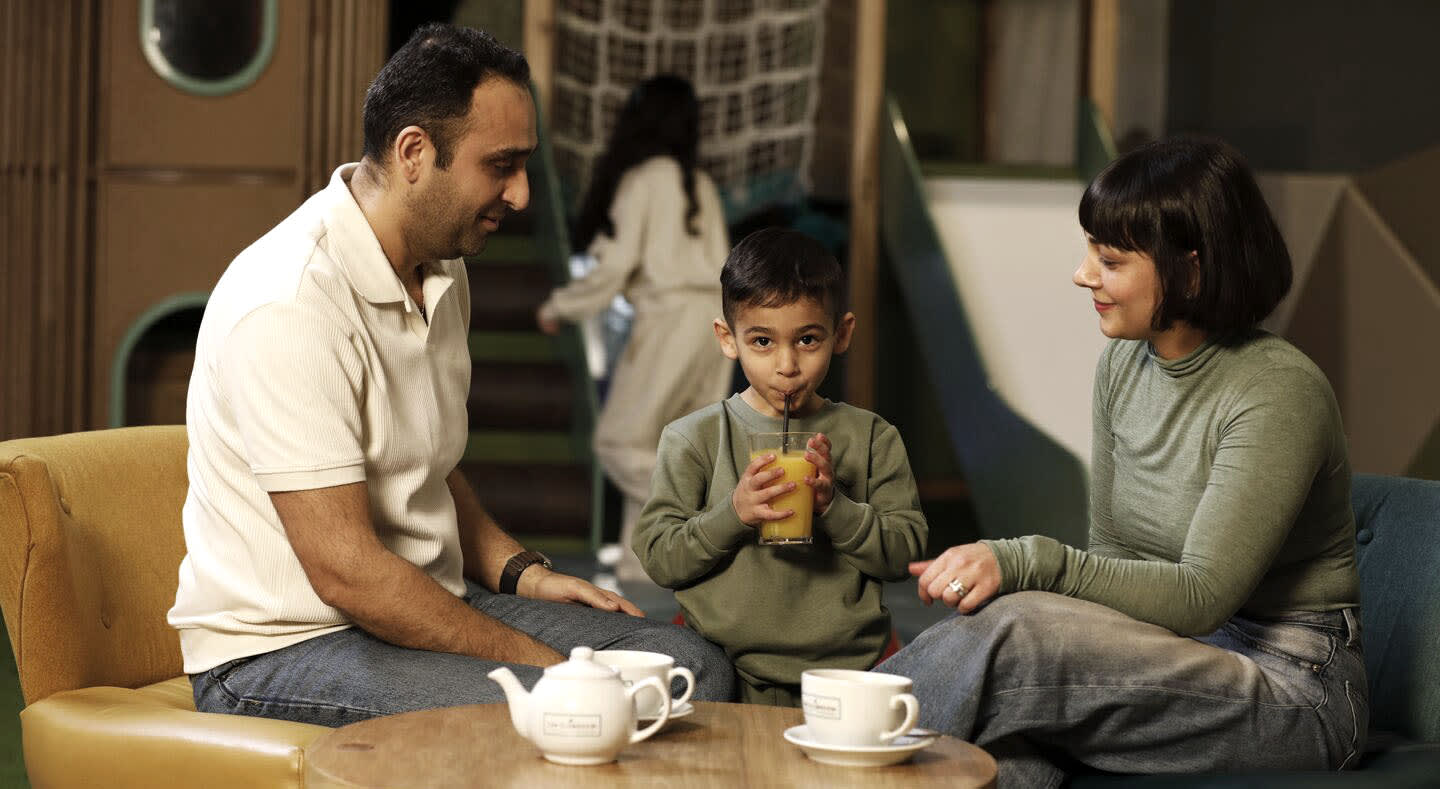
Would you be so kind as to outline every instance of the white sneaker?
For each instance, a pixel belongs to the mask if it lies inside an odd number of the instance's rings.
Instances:
[[[602,567],[613,568],[620,563],[625,553],[621,545],[617,543],[609,543],[601,546],[596,553],[596,557],[597,561]]]

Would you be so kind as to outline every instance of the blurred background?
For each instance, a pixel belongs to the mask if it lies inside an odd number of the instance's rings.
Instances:
[[[483,28],[530,57],[541,118],[541,149],[531,162],[532,206],[468,266],[475,296],[470,438],[463,467],[499,520],[524,541],[583,566],[617,529],[618,505],[592,458],[589,436],[625,315],[550,337],[535,332],[532,311],[549,290],[571,277],[569,227],[590,168],[630,87],[654,73],[678,73],[694,82],[702,104],[701,162],[722,190],[733,241],[771,224],[800,228],[828,244],[847,268],[859,329],[853,350],[831,370],[827,395],[878,411],[904,435],[932,529],[932,551],[973,538],[1040,532],[1083,544],[1092,368],[1103,343],[1085,297],[1069,281],[1083,251],[1075,210],[1085,182],[1117,152],[1167,134],[1207,131],[1227,139],[1250,158],[1293,253],[1296,285],[1268,324],[1319,363],[1339,396],[1356,471],[1440,478],[1440,225],[1430,215],[1440,196],[1440,103],[1428,98],[1439,63],[1440,4],[1417,0],[822,0],[56,0],[0,0],[0,439],[125,425],[181,423],[195,335],[209,289],[232,257],[324,184],[335,165],[359,158],[361,101],[370,77],[419,24],[437,19]]]

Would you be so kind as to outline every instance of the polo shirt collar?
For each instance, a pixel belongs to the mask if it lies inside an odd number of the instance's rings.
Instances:
[[[408,312],[411,308],[411,302],[367,219],[350,191],[349,181],[359,164],[349,162],[336,169],[326,189],[329,205],[325,220],[330,241],[330,248],[339,265],[346,273],[354,290],[369,302],[375,304],[404,302]],[[453,281],[453,275],[444,261],[425,263],[425,288],[427,302],[445,292]]]

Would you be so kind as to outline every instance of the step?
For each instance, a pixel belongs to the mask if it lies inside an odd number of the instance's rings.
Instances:
[[[533,261],[538,259],[536,242],[532,236],[516,234],[512,235],[503,233],[490,236],[486,241],[485,249],[478,255],[466,259],[467,265],[486,265],[497,262],[514,261]]]
[[[462,474],[469,479],[487,510],[503,528],[514,535],[542,535],[589,538],[591,512],[591,480],[588,466],[568,464],[526,464],[465,461],[460,466]]]
[[[476,361],[511,362],[543,362],[564,363],[558,338],[545,335],[535,331],[509,332],[476,331],[469,334],[469,350],[471,358]]]
[[[525,430],[472,430],[468,439],[463,458],[467,462],[554,464],[588,464],[589,454],[588,448],[582,444],[568,431]]]
[[[536,330],[535,311],[555,286],[548,272],[537,263],[518,263],[512,262],[481,264],[471,262],[467,264],[471,296],[471,330],[476,331],[532,331]]]
[[[572,423],[575,392],[568,369],[559,363],[476,359],[472,365],[471,385],[467,406],[471,431],[493,429],[556,431],[568,433]]]

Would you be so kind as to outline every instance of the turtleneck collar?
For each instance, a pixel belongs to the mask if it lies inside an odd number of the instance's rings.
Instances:
[[[1169,377],[1178,379],[1192,374],[1202,369],[1222,346],[1213,339],[1206,341],[1193,351],[1180,359],[1168,360],[1161,357],[1156,353],[1153,345],[1147,342],[1147,353],[1150,360]]]

